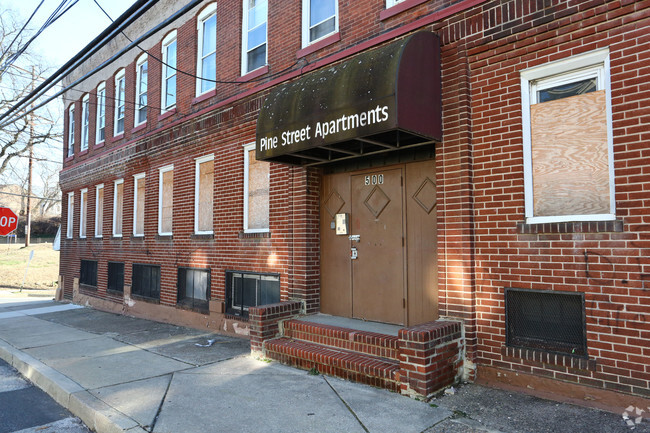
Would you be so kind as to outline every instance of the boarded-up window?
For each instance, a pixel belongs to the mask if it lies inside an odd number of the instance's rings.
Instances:
[[[102,184],[96,186],[96,194],[95,217],[95,237],[103,237],[103,223],[104,201],[104,185]]]
[[[87,189],[82,189],[80,193],[80,225],[79,234],[80,238],[86,238],[87,216],[87,195],[88,197]]]
[[[246,232],[251,232],[268,231],[269,227],[269,163],[255,160],[255,148],[248,146],[245,149],[245,195],[244,200],[245,205],[244,228]]]
[[[115,185],[114,194],[113,226],[113,236],[122,236],[123,232],[123,179],[116,181]]]
[[[213,156],[197,159],[196,180],[195,207],[195,232],[200,233],[212,233],[213,229],[213,196],[214,174],[214,167]]]
[[[134,183],[135,181],[134,189],[135,193],[134,200],[134,213],[133,232],[134,236],[144,236],[144,219],[145,197],[145,179],[144,174],[134,175]]]
[[[68,195],[67,217],[66,238],[73,238],[73,233],[74,199],[74,192],[70,192]]]
[[[160,170],[159,206],[159,234],[165,234],[167,235],[172,233],[173,194],[173,167],[167,167]]]
[[[531,121],[534,209],[535,216],[608,214],[610,206],[606,107],[604,90],[593,92],[533,105],[531,109]]]
[[[597,221],[610,220],[615,217],[613,194],[614,189],[613,182],[611,130],[611,113],[608,109],[608,50],[599,51],[522,71],[523,98],[524,110],[529,110],[524,116],[526,211],[527,222],[534,223],[569,221]]]

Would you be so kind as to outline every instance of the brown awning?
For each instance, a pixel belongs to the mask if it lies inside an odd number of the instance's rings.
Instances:
[[[438,35],[430,32],[419,32],[381,47],[361,53],[339,64],[307,74],[303,77],[272,90],[260,111],[257,124],[256,159],[299,165],[320,165],[353,158],[427,145],[442,141],[441,102],[440,50]]]

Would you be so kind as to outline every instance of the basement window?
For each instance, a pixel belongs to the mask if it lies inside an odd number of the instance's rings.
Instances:
[[[140,264],[133,264],[132,281],[132,294],[144,298],[158,301],[160,298],[160,266]]]
[[[119,292],[123,292],[124,288],[124,263],[114,262],[108,262],[108,281],[107,290],[112,291]]]
[[[226,313],[234,315],[248,317],[248,313],[249,307],[254,306],[270,304],[280,302],[280,278],[279,274],[268,274],[248,272],[232,271],[226,271]]]
[[[208,310],[208,304],[210,292],[210,269],[182,268],[178,268],[178,273],[177,290],[178,288],[177,301],[178,305],[195,309]]]
[[[584,297],[583,293],[573,293],[529,290],[506,288],[505,293],[506,315],[506,346],[527,348],[572,355],[576,356],[587,357],[586,331]]]
[[[81,260],[80,273],[80,277],[79,282],[81,285],[88,286],[95,288],[97,287],[97,261],[85,260]]]

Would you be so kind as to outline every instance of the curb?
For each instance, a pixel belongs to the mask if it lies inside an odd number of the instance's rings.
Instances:
[[[136,421],[113,408],[92,394],[74,381],[33,357],[17,349],[0,339],[0,357],[33,383],[49,395],[59,404],[83,421],[88,428],[98,433],[118,433],[122,432],[135,433],[148,433]]]

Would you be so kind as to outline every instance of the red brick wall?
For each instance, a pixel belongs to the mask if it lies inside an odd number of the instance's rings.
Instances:
[[[236,269],[281,273],[282,299],[306,299],[309,312],[319,310],[318,171],[271,165],[271,237],[240,237],[243,221],[243,146],[254,141],[256,116],[267,90],[275,84],[419,29],[438,32],[442,43],[443,113],[444,140],[437,148],[439,286],[440,315],[463,318],[469,370],[472,363],[535,374],[602,388],[648,395],[649,382],[650,238],[648,147],[650,52],[650,1],[428,1],[381,21],[384,2],[342,2],[340,10],[340,40],[302,58],[295,57],[300,48],[300,2],[275,2],[269,8],[269,73],[258,81],[241,84],[233,83],[240,76],[241,1],[225,0],[218,5],[218,83],[215,93],[195,101],[195,78],[179,73],[177,112],[158,118],[160,65],[150,58],[149,114],[146,127],[132,134],[133,112],[128,109],[124,139],[112,141],[114,80],[107,79],[107,145],[66,163],[61,179],[64,196],[62,220],[66,221],[66,192],[75,191],[77,226],[79,189],[89,187],[88,240],[74,240],[63,240],[61,267],[67,294],[71,294],[71,281],[79,273],[79,258],[99,258],[99,296],[104,296],[106,260],[125,260],[125,283],[130,281],[130,263],[163,264],[161,303],[175,305],[175,266],[208,266],[212,269],[213,299],[224,300],[225,270]],[[610,49],[617,223],[592,228],[589,224],[552,225],[533,229],[525,225],[520,70],[604,47]],[[589,358],[586,364],[505,349],[504,287],[585,292]],[[214,238],[193,238],[194,158],[215,153]],[[174,235],[172,239],[157,239],[158,167],[174,163]],[[145,239],[131,240],[133,173],[147,172]],[[196,18],[178,24],[178,69],[196,72]],[[111,239],[113,179],[125,178],[124,239]],[[105,183],[104,240],[94,239],[94,184]],[[135,64],[127,65],[127,100],[134,95]],[[152,41],[153,52],[160,56],[160,41]],[[76,114],[80,120],[81,108],[77,103]]]

